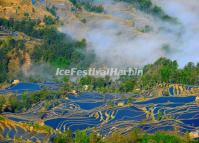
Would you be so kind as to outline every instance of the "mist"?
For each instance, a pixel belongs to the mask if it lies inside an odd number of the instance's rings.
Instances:
[[[198,41],[199,37],[199,5],[198,0],[188,0],[190,1],[182,0],[165,0],[157,1],[159,0],[154,0],[154,2],[162,7],[167,14],[168,12],[168,14],[178,18],[178,20],[181,24],[183,27],[181,35],[180,43],[181,42],[177,48],[179,52],[172,56],[173,59],[177,59],[177,60],[181,66],[185,65],[188,62],[199,62],[199,45]]]
[[[195,0],[186,1],[184,0],[152,0],[155,4],[160,6],[167,14],[177,19],[178,24],[163,21],[149,14],[144,13],[138,10],[131,5],[123,2],[116,2],[112,0],[103,0],[101,1],[97,1],[96,4],[102,4],[105,10],[104,14],[89,14],[87,13],[82,16],[86,20],[86,24],[76,19],[72,21],[66,18],[64,26],[60,27],[59,30],[71,36],[76,39],[86,38],[88,45],[86,50],[92,50],[95,52],[98,64],[121,67],[136,66],[141,66],[152,63],[160,57],[167,57],[178,61],[181,68],[188,62],[199,62],[199,52],[196,51],[199,46],[197,41],[199,38],[199,29],[198,25],[199,21],[199,3]],[[151,29],[144,33],[146,27]]]
[[[29,71],[26,71],[22,70],[23,76],[23,80],[30,80],[31,78],[35,80],[33,81],[54,81],[55,79],[55,72],[56,70],[52,65],[48,64],[33,64],[35,65],[31,65],[30,69],[27,70]]]

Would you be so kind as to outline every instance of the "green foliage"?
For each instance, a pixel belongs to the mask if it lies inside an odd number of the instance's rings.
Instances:
[[[3,108],[3,107],[6,102],[5,98],[2,96],[0,96],[0,114],[2,112]]]
[[[29,17],[29,13],[25,12],[24,15],[24,16],[28,18]]]
[[[198,84],[199,78],[199,74],[198,76],[199,71],[199,67],[198,65],[194,65],[194,63],[190,62],[184,67],[184,69],[178,71],[175,76],[174,75],[176,81],[183,84],[187,84],[194,85]]]
[[[28,94],[29,93],[25,92],[21,94],[22,100],[25,101],[26,101],[28,97]]]
[[[103,143],[101,136],[99,136],[95,133],[97,132],[92,132],[89,136],[89,143]]]
[[[56,12],[56,8],[53,6],[51,7],[46,7],[47,11],[51,13],[53,16],[57,16]]]
[[[93,81],[93,77],[89,76],[86,76],[81,78],[79,83],[81,84],[79,85],[92,85]]]
[[[152,6],[152,4],[151,0],[140,0],[136,1],[140,3],[138,3],[140,8],[143,10],[150,10]]]
[[[104,142],[107,143],[125,143],[126,142],[125,137],[125,136],[120,135],[122,134],[117,133],[113,133],[111,136],[107,137],[106,141]]]
[[[55,28],[51,26],[47,26],[43,28],[38,28],[39,20],[24,19],[21,21],[16,21],[12,19],[8,20],[4,19],[0,19],[0,25],[2,25],[10,30],[23,32],[29,36],[36,38],[42,39],[43,40],[42,44],[36,46],[33,50],[31,57],[32,58],[34,62],[45,62],[53,64],[55,66],[60,67],[66,67],[70,65],[82,66],[89,65],[89,63],[87,57],[92,57],[94,56],[89,56],[93,54],[94,53],[90,53],[86,54],[85,49],[86,44],[86,40],[84,39],[80,41],[76,41],[72,39],[64,34],[60,32]],[[48,16],[45,16],[44,21],[47,25],[51,25],[55,23],[54,19]],[[4,80],[5,74],[2,76],[0,76],[0,80]],[[2,70],[4,71],[7,69],[5,68]],[[2,63],[0,63],[1,64],[5,64],[6,62]]]
[[[14,113],[17,112],[25,111],[31,107],[34,104],[45,100],[46,103],[48,103],[48,101],[52,101],[56,98],[60,98],[61,93],[58,91],[51,91],[44,89],[45,90],[38,91],[30,94],[30,93],[25,92],[21,95],[15,96],[17,95],[13,95],[9,96],[7,103],[9,105],[6,110],[7,110]],[[4,103],[5,102],[2,97],[1,99],[0,97],[0,107],[2,102],[2,107]],[[45,107],[48,108],[49,106],[49,104],[45,104]],[[56,102],[53,103],[56,104]]]
[[[182,135],[173,134],[164,132],[158,132],[154,134],[152,134],[144,133],[139,130],[136,130],[131,132],[126,135],[121,135],[118,133],[113,133],[112,135],[105,138],[105,143],[150,143],[148,142],[153,143],[191,143],[192,141],[188,139],[186,139],[186,137]]]
[[[104,10],[103,6],[102,5],[98,6],[93,5],[89,3],[85,3],[84,5],[84,9],[85,9],[90,12],[102,13]]]
[[[131,97],[129,97],[127,103],[130,104],[135,100]]]
[[[52,65],[57,66],[61,67],[59,68],[64,68],[69,66],[70,64],[69,60],[68,60],[63,57],[58,57],[58,58],[53,61],[52,60]]]
[[[56,23],[55,19],[54,19],[50,16],[45,16],[44,19],[44,23],[47,25],[52,25]]]
[[[133,90],[135,86],[136,82],[136,79],[135,81],[132,77],[132,79],[125,80],[125,81],[121,83],[121,85],[120,90],[124,92],[129,92]]]
[[[158,111],[158,120],[162,120],[163,116],[163,115],[162,111]]]
[[[158,132],[153,135],[146,135],[142,140],[146,142],[150,140],[151,142],[160,143],[160,142],[163,143],[182,143],[187,141],[183,141],[183,140],[180,136],[168,134],[166,133]],[[189,142],[188,140],[187,143]]]
[[[193,64],[194,63],[189,63],[182,69],[178,69],[178,65],[176,61],[174,61],[164,58],[159,58],[154,64],[150,65],[146,65],[144,68],[144,74],[141,78],[141,82],[139,83],[143,86],[141,87],[152,87],[159,83],[167,83],[169,82],[182,84],[197,85],[199,80],[198,71],[199,71],[198,66]]]
[[[164,89],[162,94],[165,96],[169,96],[170,95],[168,89]]]
[[[133,4],[138,8],[143,11],[147,13],[150,13],[162,19],[163,20],[172,22],[176,22],[176,19],[172,17],[171,17],[164,12],[161,7],[158,6],[153,4],[151,1],[152,0],[119,0],[121,1],[125,1]]]
[[[104,78],[95,78],[94,81],[93,85],[94,87],[93,86],[94,89],[99,88],[105,87],[105,84],[106,82]]]
[[[134,143],[139,142],[139,141],[142,136],[140,134],[141,131],[138,129],[133,130],[135,131],[130,132],[127,136],[127,142],[131,142]]]
[[[178,66],[176,61],[172,62],[173,61],[165,60],[166,61],[163,60],[161,64],[162,64],[164,65],[160,68],[161,80],[163,82],[168,82],[169,80],[170,78],[171,80],[171,75],[175,72],[176,72]]]
[[[141,79],[140,83],[142,87],[149,88],[154,86],[158,83],[162,83],[164,82],[168,83],[168,82],[172,81],[174,75],[178,69],[178,65],[176,61],[172,61],[168,59],[164,58],[159,58],[155,63],[150,65],[146,65],[144,68],[144,74],[141,78]]]
[[[66,131],[62,133],[58,133],[54,139],[53,142],[56,143],[73,143],[73,141],[72,132],[70,130],[66,130]]]
[[[83,8],[88,11],[90,12],[101,13],[105,10],[104,9],[102,5],[100,5],[98,6],[93,4],[91,0],[91,2],[87,2],[75,0],[70,0],[77,9],[79,9]]]
[[[1,25],[8,29],[12,31],[17,31],[22,32],[29,36],[36,38],[43,39],[45,39],[48,33],[51,28],[46,27],[42,29],[39,29],[38,26],[41,21],[39,19],[37,20],[28,19],[24,19],[20,21],[19,21],[12,19],[7,20],[7,19],[0,18],[0,25]],[[46,15],[44,19],[49,25],[53,21],[54,21],[51,17],[47,16]]]
[[[22,101],[18,100],[18,97],[15,95],[11,95],[8,100],[9,104],[10,104],[10,108],[11,112],[14,112],[12,113],[17,112],[18,112],[22,109],[24,105],[23,105]]]
[[[16,40],[12,38],[9,37],[3,40],[0,40],[0,72],[1,70],[0,75],[0,83],[3,82],[4,82],[11,78],[8,75],[9,70],[8,68],[8,64],[10,59],[9,55],[13,50],[17,51],[14,53],[16,54],[15,56],[19,58],[20,61],[22,58],[22,54],[21,56],[20,51],[24,49],[24,44],[22,40]]]
[[[8,61],[8,57],[6,55],[7,52],[5,48],[0,48],[0,72],[1,70],[0,75],[0,82],[3,82],[7,80],[7,76],[8,68],[7,70],[8,66],[7,68]]]
[[[56,29],[50,28],[46,28],[44,31],[44,36],[43,34],[44,41],[42,44],[35,47],[33,52],[32,55],[32,59],[36,62],[47,62],[52,64],[57,67],[66,67],[70,65],[77,65],[75,66],[81,65],[80,63],[84,62],[85,56],[83,51],[85,50],[86,42],[84,39],[81,41],[74,41],[68,37],[67,37],[62,33],[58,32]]]
[[[44,89],[43,90],[35,92],[30,94],[28,99],[27,99],[31,104],[36,103],[40,101],[47,100],[51,100],[56,96],[56,92],[51,91]]]
[[[4,121],[6,119],[2,116],[0,116],[0,121]]]
[[[19,21],[12,19],[7,20],[7,19],[0,18],[0,25],[1,25],[8,29],[12,31],[17,31],[22,32],[29,36],[36,38],[42,38],[45,33],[45,30],[42,30],[36,29],[36,27],[40,22],[40,20],[22,19],[24,20]]]
[[[79,82],[80,85],[82,86],[86,85],[90,85],[92,88],[92,90],[103,90],[103,88],[109,87],[111,81],[110,81],[109,77],[104,77],[106,78],[100,77],[96,77],[88,76],[84,76],[86,77],[82,77]]]
[[[99,136],[94,132],[89,135],[87,135],[86,131],[82,130],[84,131],[76,131],[74,138],[71,130],[65,130],[67,131],[62,132],[64,133],[58,132],[53,140],[54,143],[106,143],[104,142],[103,141],[103,140],[101,136]]]
[[[111,107],[114,107],[114,101],[109,100],[107,104]]]
[[[89,137],[87,135],[86,131],[78,131],[80,130],[76,131],[75,138],[75,143],[89,143]]]
[[[199,64],[197,65],[192,64],[194,63],[188,63],[183,69],[179,69],[178,66],[177,62],[163,57],[159,58],[154,64],[146,65],[143,70],[143,76],[138,77],[132,76],[122,76],[117,80],[113,81],[109,78],[105,77],[98,77],[98,78],[90,76],[82,77],[79,81],[79,85],[82,86],[87,85],[92,88],[90,89],[92,90],[100,92],[118,92],[122,93],[131,92],[135,92],[135,89],[147,90],[151,89],[161,83],[174,83],[183,84],[194,85],[198,85],[199,77],[198,75],[199,71]],[[165,96],[169,96],[169,92],[166,89],[162,91]]]

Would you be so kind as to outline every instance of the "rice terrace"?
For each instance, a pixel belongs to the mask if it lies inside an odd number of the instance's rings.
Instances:
[[[188,96],[178,96],[172,95],[174,88],[175,87],[170,87],[170,92],[171,96],[163,96],[155,98],[151,97],[146,97],[146,99],[140,99],[139,95],[135,94],[134,95],[130,94],[123,95],[117,94],[103,94],[87,92],[76,94],[70,93],[62,96],[61,98],[55,95],[53,101],[49,103],[48,107],[42,115],[39,114],[45,106],[45,102],[38,102],[26,111],[19,113],[4,113],[3,115],[10,120],[21,123],[30,124],[35,121],[39,121],[47,126],[51,127],[56,130],[64,131],[69,129],[73,132],[80,130],[86,130],[91,133],[94,128],[102,135],[108,135],[114,132],[119,132],[122,134],[126,134],[135,128],[138,128],[150,133],[154,133],[158,131],[176,131],[184,134],[188,132],[193,132],[198,130],[199,122],[199,115],[198,111],[199,109],[197,97],[192,95]],[[33,94],[40,91],[45,88],[53,91],[58,90],[61,85],[54,83],[20,83],[16,85],[3,90],[0,90],[1,94],[11,92],[18,94],[18,98],[21,98],[21,94],[25,92]],[[2,135],[11,137],[12,138],[22,133],[28,135],[27,133],[23,133],[24,131],[16,125],[16,128],[12,125],[8,126],[1,121],[1,127]],[[41,135],[35,135],[30,139],[34,141],[42,139]],[[194,87],[187,86],[186,89],[190,92]]]

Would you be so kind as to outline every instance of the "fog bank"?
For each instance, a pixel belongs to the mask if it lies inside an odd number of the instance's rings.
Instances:
[[[97,59],[97,63],[109,66],[127,67],[130,66],[142,66],[153,62],[162,56],[177,60],[181,67],[185,65],[188,62],[199,62],[199,45],[197,41],[199,38],[199,3],[195,0],[188,0],[190,1],[182,0],[153,0],[154,3],[162,7],[165,12],[169,15],[177,18],[179,24],[169,23],[135,9],[133,6],[123,2],[116,2],[112,0],[104,0],[96,2],[98,4],[102,4],[105,10],[105,14],[85,14],[81,17],[87,20],[85,24],[77,20],[71,21],[66,19],[64,26],[60,27],[60,30],[68,34],[74,38],[79,39],[85,38],[88,43],[87,49],[95,52]]]

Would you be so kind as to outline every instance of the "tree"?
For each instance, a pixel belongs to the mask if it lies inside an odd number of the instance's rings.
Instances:
[[[5,98],[2,96],[0,96],[0,114],[2,112],[3,108],[3,107],[6,102]]]
[[[162,121],[163,115],[162,111],[158,110],[158,118],[159,122],[161,119]]]
[[[58,133],[54,139],[53,140],[54,143],[73,143],[72,133],[71,130],[67,130],[62,133]]]
[[[48,7],[46,8],[48,12],[49,11],[53,16],[57,16],[56,11],[56,7],[52,6],[53,7]]]
[[[82,77],[80,80],[80,84],[83,85],[91,85],[93,82],[93,78],[90,76],[84,76],[86,77]]]
[[[152,2],[149,0],[137,0],[139,3],[139,7],[142,9],[147,10],[151,8],[152,6]]]
[[[50,25],[55,24],[55,20],[50,16],[45,16],[44,18],[44,22],[46,25]]]
[[[67,139],[66,135],[62,133],[58,133],[54,139],[53,142],[56,143],[68,143],[67,140]]]
[[[127,103],[130,104],[135,100],[131,97],[129,97]]]
[[[120,90],[124,92],[128,92],[133,91],[134,88],[136,83],[136,80],[132,79],[129,79],[125,81],[121,84]]]
[[[82,131],[78,130],[77,132],[76,130],[75,139],[75,143],[89,143],[89,137],[87,135],[86,131]]]
[[[23,103],[22,102],[18,100],[16,95],[11,95],[9,98],[9,103],[11,108],[11,112],[14,112],[12,113],[20,111],[23,107]]]

